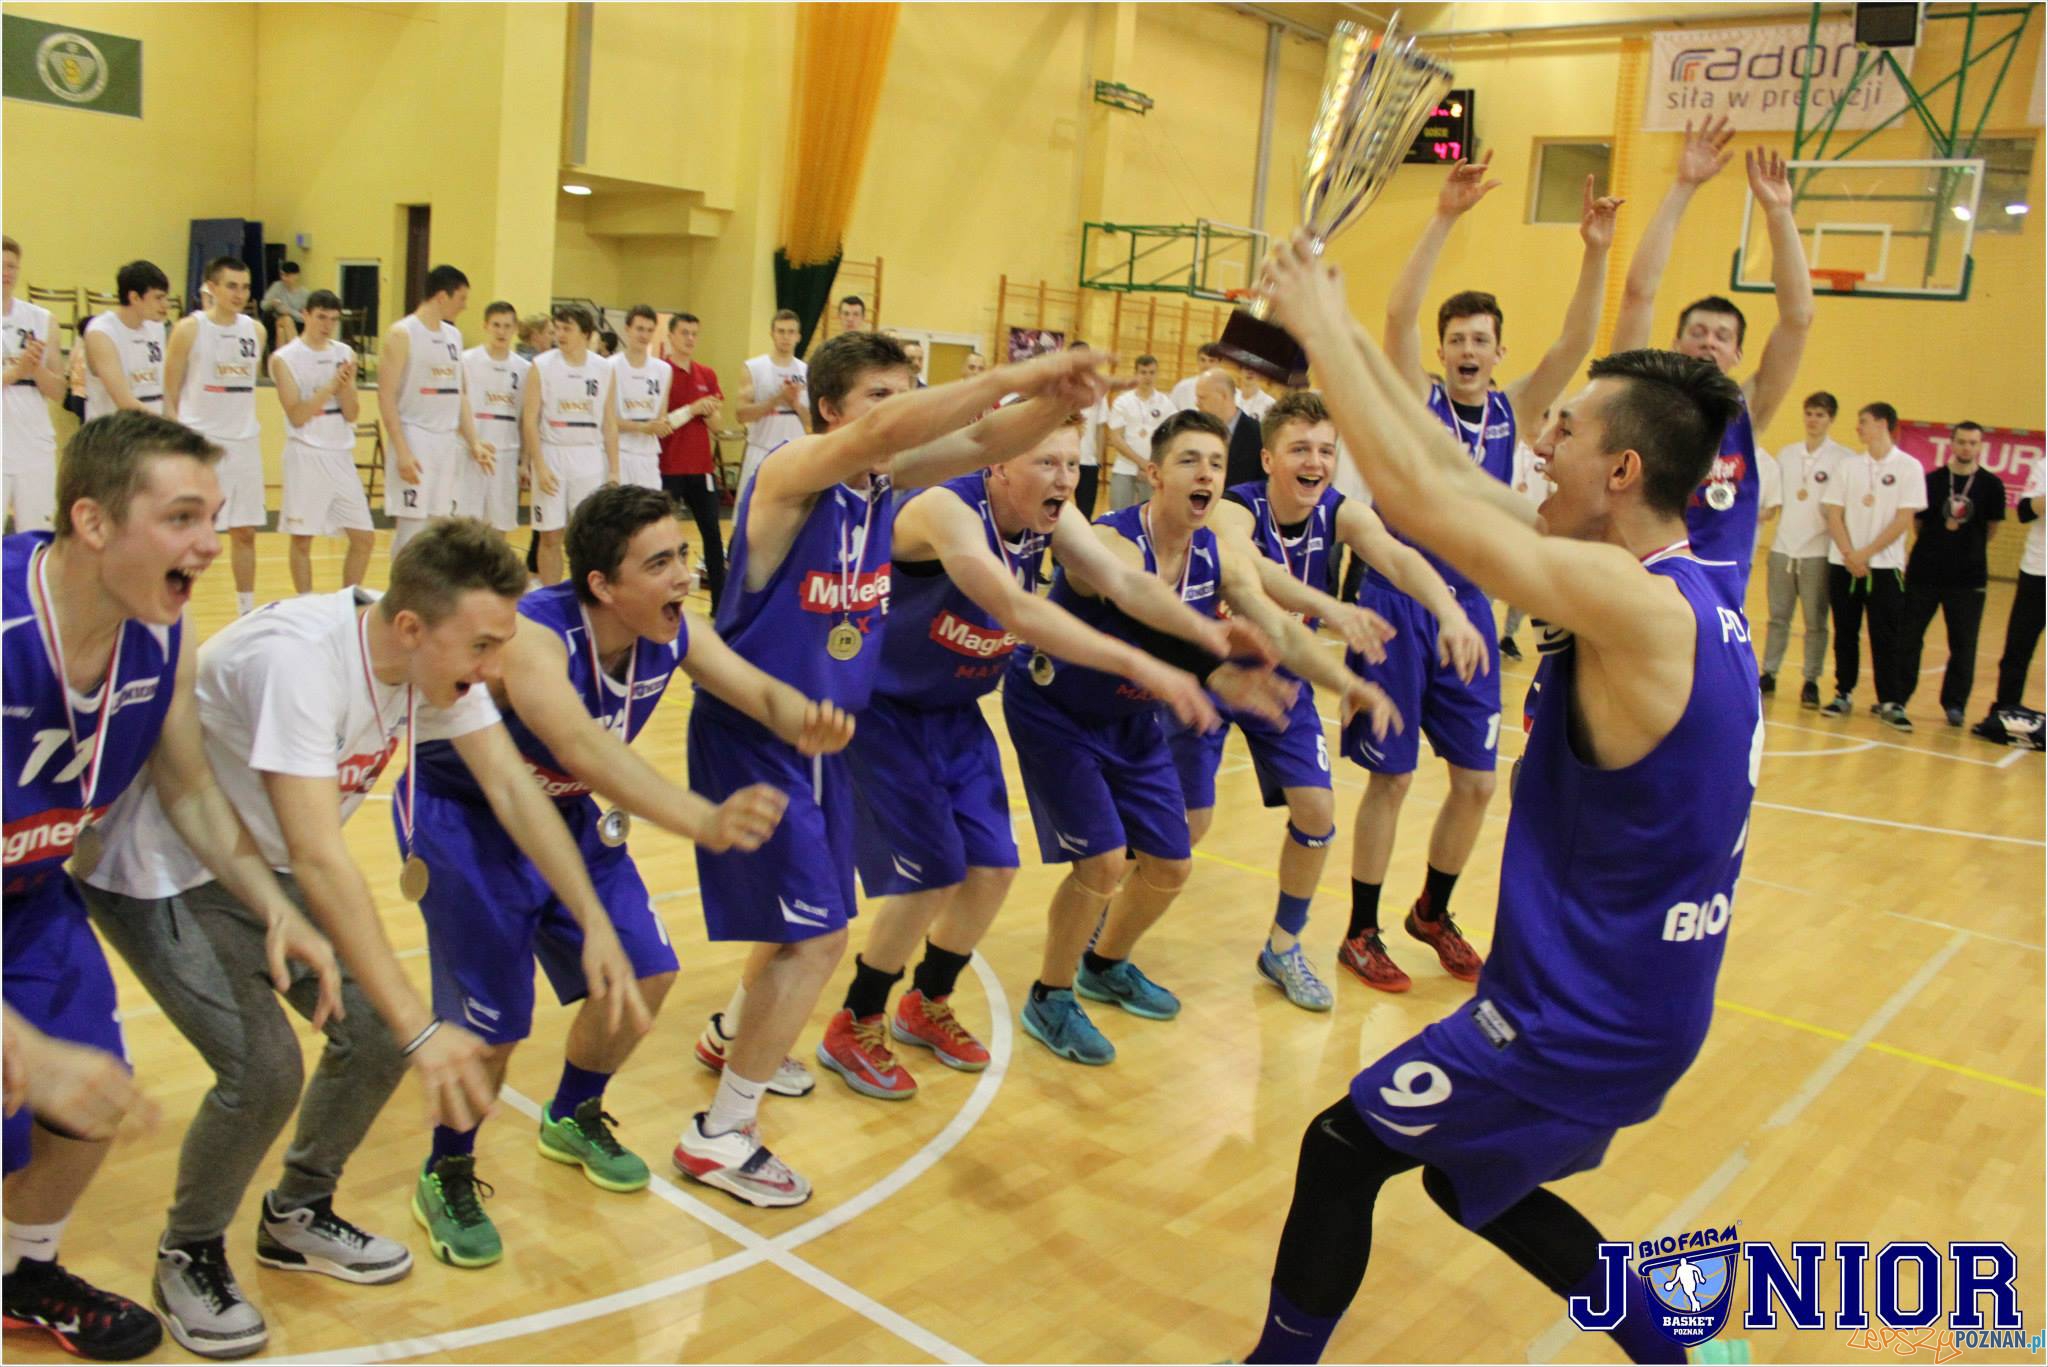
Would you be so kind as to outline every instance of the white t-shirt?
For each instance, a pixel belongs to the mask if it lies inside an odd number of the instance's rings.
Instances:
[[[1926,473],[1917,460],[1895,447],[1881,459],[1873,459],[1866,453],[1853,454],[1838,462],[1822,498],[1823,505],[1842,508],[1849,544],[1859,548],[1874,540],[1901,510],[1919,511],[1926,507]],[[1869,568],[1903,570],[1907,559],[1909,537],[1902,534],[1870,559]],[[1827,553],[1831,565],[1845,565],[1841,552],[1830,537]]]
[[[359,588],[277,601],[228,625],[198,649],[195,689],[207,757],[221,787],[273,868],[287,871],[290,856],[262,779],[264,773],[333,780],[339,785],[343,823],[361,805],[396,750],[407,719],[408,686],[376,683],[368,669],[359,610],[380,595]],[[89,880],[95,887],[137,898],[172,897],[213,877],[171,827],[151,787],[135,784],[109,814],[105,855]],[[486,687],[472,687],[454,706],[443,710],[418,701],[416,742],[460,737],[500,721]]]
[[[1111,405],[1107,425],[1109,429],[1118,433],[1126,445],[1142,457],[1149,455],[1153,430],[1178,411],[1168,393],[1155,389],[1150,396],[1141,397],[1135,390],[1122,391]],[[1142,467],[1119,455],[1112,473],[1136,475]]]
[[[613,372],[613,387],[616,416],[622,421],[651,422],[665,415],[668,410],[668,391],[674,373],[666,362],[650,353],[645,364],[638,367],[631,366],[627,353],[623,351],[609,359]],[[619,435],[619,451],[622,458],[659,458],[662,439],[646,433],[629,433],[622,430]]]
[[[1099,454],[1103,441],[1102,430],[1109,420],[1109,403],[1106,397],[1098,400],[1084,414],[1086,424],[1083,428],[1080,445],[1080,465],[1092,467],[1099,465]]]
[[[1516,493],[1526,499],[1532,507],[1538,507],[1549,497],[1555,486],[1544,472],[1542,460],[1526,442],[1517,441],[1513,459],[1512,486]]]
[[[1199,373],[1181,379],[1174,385],[1169,395],[1176,411],[1184,411],[1198,408],[1197,390]]]
[[[330,383],[341,366],[355,358],[351,347],[332,340],[324,348],[316,350],[307,345],[303,338],[297,338],[277,350],[272,359],[289,371],[302,401]],[[290,438],[302,445],[321,449],[353,451],[355,444],[354,430],[343,415],[337,395],[329,398],[321,409],[302,427],[288,427]]]
[[[1273,395],[1263,390],[1254,388],[1248,396],[1242,390],[1236,396],[1238,409],[1257,421],[1262,421],[1265,415],[1277,402]]]
[[[807,365],[802,359],[794,359],[786,365],[778,365],[771,355],[764,354],[745,361],[750,385],[747,402],[762,403],[775,396],[789,379],[793,379],[802,387],[797,400],[798,407],[807,410],[810,400],[807,387]],[[747,423],[748,447],[765,452],[805,434],[803,422],[796,412],[777,410]]]
[[[1822,507],[1824,494],[1843,461],[1856,459],[1856,452],[1828,438],[1817,451],[1809,452],[1803,440],[1784,447],[1772,461],[1762,463],[1759,473],[1768,494],[1761,508],[1782,507],[1771,550],[1794,559],[1813,559],[1829,554],[1831,544]]]
[[[2021,572],[2035,576],[2044,575],[2044,527],[2048,527],[2048,520],[2038,518],[2029,524],[2020,564]],[[2044,471],[2048,471],[2048,461],[2037,460],[2030,471],[2022,496],[2023,501],[2048,496],[2048,484],[2044,484]]]
[[[138,328],[129,329],[114,312],[96,315],[86,326],[86,335],[104,334],[113,344],[131,395],[149,411],[161,414],[163,404],[163,365],[166,335],[162,321],[145,320]],[[96,372],[89,364],[86,375],[85,415],[86,421],[115,412],[116,407]]]
[[[26,376],[5,387],[4,401],[0,401],[0,442],[14,459],[27,459],[31,454],[54,455],[54,430],[46,400],[33,379]],[[51,361],[59,359],[49,352],[51,316],[48,310],[22,300],[14,300],[4,316],[4,323],[0,323],[0,337],[4,337],[4,360],[11,365],[22,352],[30,339],[41,339],[46,349],[44,369],[52,369]]]

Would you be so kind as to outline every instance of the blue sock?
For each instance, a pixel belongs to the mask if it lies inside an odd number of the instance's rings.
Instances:
[[[1313,1363],[1319,1360],[1341,1316],[1318,1317],[1299,1310],[1275,1286],[1269,1293],[1269,1308],[1259,1342],[1243,1360],[1246,1364],[1269,1363]]]
[[[549,1107],[549,1114],[557,1121],[570,1118],[584,1101],[602,1096],[612,1074],[585,1070],[565,1060],[563,1070],[555,1096]]]
[[[476,1134],[476,1130],[460,1131],[438,1125],[433,1129],[432,1150],[426,1166],[429,1170],[442,1157],[473,1155]]]
[[[1619,1325],[1607,1334],[1631,1361],[1637,1363],[1683,1363],[1688,1360],[1685,1351],[1654,1325],[1648,1291],[1642,1277],[1632,1272],[1626,1278],[1629,1299],[1627,1312]],[[1566,1293],[1566,1298],[1585,1296],[1601,1302],[1605,1296],[1605,1264],[1596,1264],[1595,1268]]]
[[[1281,930],[1298,937],[1307,924],[1311,898],[1290,896],[1283,892],[1279,896],[1274,922]]]

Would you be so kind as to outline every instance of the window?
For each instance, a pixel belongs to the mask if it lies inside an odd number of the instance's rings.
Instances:
[[[2030,180],[2036,141],[2035,136],[1985,137],[1978,141],[1976,152],[1986,163],[1976,226],[1978,232],[2013,234],[2020,232],[2032,203]]]
[[[1605,142],[1585,141],[1557,141],[1537,143],[1528,222],[1536,223],[1578,224],[1581,215],[1584,183],[1588,174],[1593,175],[1595,195],[1607,195],[1610,175],[1611,144]]]

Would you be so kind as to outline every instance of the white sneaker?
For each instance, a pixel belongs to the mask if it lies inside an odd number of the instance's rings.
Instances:
[[[697,1112],[680,1137],[671,1159],[681,1175],[703,1184],[721,1189],[753,1205],[772,1208],[796,1206],[811,1198],[811,1185],[761,1144],[755,1123],[717,1136],[707,1136],[702,1129],[707,1113]]]
[[[274,1193],[266,1193],[262,1201],[256,1245],[259,1264],[276,1269],[318,1272],[352,1283],[374,1285],[389,1283],[405,1277],[413,1267],[410,1249],[397,1241],[368,1233],[333,1212],[331,1196],[297,1209],[281,1212],[275,1208]]]
[[[700,1063],[714,1073],[722,1073],[726,1062],[726,1053],[733,1039],[722,1032],[723,1012],[714,1012],[708,1021],[695,1046],[695,1056]],[[787,1097],[803,1097],[815,1088],[815,1078],[803,1063],[792,1057],[785,1057],[766,1086],[768,1092]]]
[[[223,1239],[178,1247],[159,1247],[152,1296],[174,1339],[192,1353],[211,1358],[239,1358],[259,1351],[267,1342],[267,1327],[261,1315],[243,1296],[225,1258]]]

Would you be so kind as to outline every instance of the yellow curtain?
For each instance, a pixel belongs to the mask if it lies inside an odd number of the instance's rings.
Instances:
[[[795,84],[782,206],[781,238],[789,265],[800,268],[835,260],[840,253],[873,126],[899,10],[897,3],[798,3]]]

